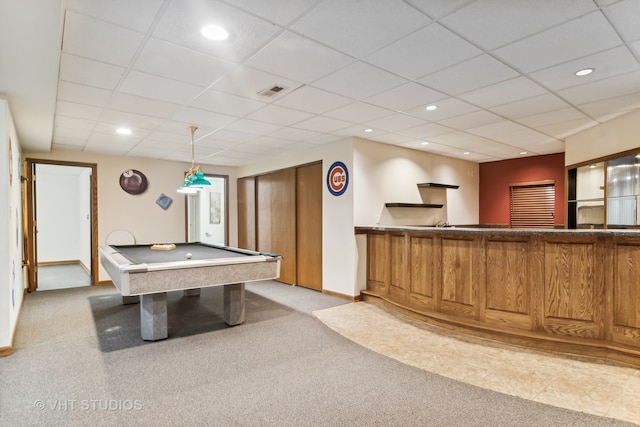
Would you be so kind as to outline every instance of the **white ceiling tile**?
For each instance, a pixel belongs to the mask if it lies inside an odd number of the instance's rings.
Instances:
[[[361,123],[392,115],[393,111],[372,105],[360,102],[355,102],[357,103],[350,104],[325,113],[324,115],[346,121],[357,123]]]
[[[558,91],[558,94],[569,101],[574,104],[584,104],[588,103],[626,95],[632,93],[640,92],[640,72],[635,72],[610,78],[606,80],[602,80]]]
[[[492,108],[491,111],[504,117],[512,119],[516,119],[523,117],[547,112],[557,110],[568,107],[567,103],[558,97],[549,93],[505,104]]]
[[[270,134],[269,136],[280,139],[287,139],[295,141],[303,141],[317,137],[322,134],[317,132],[306,130],[287,127]]]
[[[554,138],[548,136],[519,124],[505,120],[506,121],[470,129],[466,132],[508,144],[513,144],[516,140],[518,145],[526,148],[527,144],[552,141]]]
[[[439,121],[440,124],[455,129],[464,130],[498,122],[503,120],[502,118],[490,112],[484,110],[480,110]]]
[[[139,157],[157,159],[161,159],[169,155],[175,150],[163,149],[156,147],[149,148],[138,145],[133,148],[127,152],[127,156],[132,156]]]
[[[452,129],[438,124],[432,123],[421,125],[403,130],[398,133],[421,139],[427,139],[433,136],[439,135],[452,132]]]
[[[119,89],[120,92],[162,101],[184,105],[202,91],[201,87],[137,71],[130,71]]]
[[[445,1],[435,0],[406,0],[407,3],[412,5],[416,8],[432,18],[440,18],[451,13],[465,5],[476,0],[449,0]]]
[[[343,137],[338,135],[330,134],[322,134],[320,135],[312,138],[305,141],[306,142],[311,143],[315,145],[319,145],[332,143],[340,140],[344,138]]]
[[[639,70],[640,65],[625,45],[620,47],[611,49],[571,61],[539,71],[530,74],[530,77],[549,89],[557,90],[579,85],[611,77],[617,75]],[[594,68],[594,72],[585,76],[576,76],[575,72],[586,68]]]
[[[67,9],[124,27],[143,33],[147,31],[151,25],[156,15],[163,4],[163,0],[137,0],[133,2],[129,0],[111,0],[107,1],[99,0],[65,0],[65,5]]]
[[[433,111],[428,111],[423,107],[418,107],[414,109],[408,110],[405,113],[409,114],[428,121],[438,121],[479,110],[479,108],[475,106],[455,98],[448,98],[435,102],[438,107],[439,108]]]
[[[191,114],[187,114],[183,121],[179,118],[165,122],[160,126],[149,137],[153,139],[158,139],[167,142],[183,143],[189,146],[190,140],[190,133],[189,126],[196,125],[197,127],[194,137],[195,141],[218,129],[216,119],[220,120],[216,113],[211,113],[212,121],[203,120],[200,124],[200,120],[208,116],[199,116],[199,111],[195,111]]]
[[[436,88],[448,94],[455,95],[477,89],[516,77],[519,73],[489,55],[485,54],[470,59],[429,75],[418,80],[421,83],[427,86]]]
[[[313,82],[313,86],[322,89],[358,100],[371,96],[402,84],[406,83],[407,80],[373,66],[357,61],[319,80]]]
[[[491,50],[539,32],[566,21],[580,16],[596,9],[592,0],[538,0],[534,1],[526,0],[511,0],[507,1],[495,0],[485,0],[474,2],[441,20],[445,25],[485,49]]]
[[[536,128],[561,123],[567,121],[571,121],[587,119],[587,116],[577,109],[572,107],[567,107],[559,109],[552,109],[536,114],[520,117],[517,119],[519,123],[523,124],[529,127]]]
[[[519,100],[546,93],[545,89],[536,83],[526,77],[517,77],[493,85],[462,94],[458,95],[458,97],[470,103],[486,108],[488,108],[513,102]]]
[[[111,93],[110,91],[72,83],[60,81],[58,85],[58,100],[66,101],[81,104],[98,107],[102,107],[106,105]]]
[[[281,98],[286,94],[300,87],[302,83],[289,79],[245,66],[239,66],[216,82],[212,88],[218,91],[229,93],[257,100],[263,102],[272,102]],[[274,96],[267,97],[258,93],[275,86],[284,88]]]
[[[366,61],[410,79],[416,79],[432,73],[468,59],[481,53],[481,51],[469,43],[448,30],[437,23],[433,23],[425,28],[410,35],[366,57]]]
[[[332,132],[332,133],[336,135],[340,135],[344,137],[357,137],[361,138],[374,140],[378,135],[382,135],[387,132],[383,130],[376,130],[372,129],[371,132],[366,132],[367,127],[363,125],[354,125]]]
[[[514,67],[524,72],[531,72],[566,62],[607,49],[619,46],[622,42],[617,34],[604,17],[601,12],[595,12],[496,50],[495,54]]]
[[[245,119],[239,119],[230,124],[226,126],[226,129],[233,130],[240,132],[245,132],[250,133],[256,135],[266,135],[274,132],[282,128],[283,126],[278,125],[270,123],[253,120]]]
[[[286,146],[292,143],[290,140],[284,139],[274,138],[266,136],[262,136],[251,141],[252,145],[264,146],[274,148],[278,148]]]
[[[236,64],[200,52],[155,38],[151,38],[145,45],[134,64],[133,68],[140,71],[199,86],[205,87],[210,85],[234,68]]]
[[[72,55],[63,53],[61,56],[60,69],[60,80],[75,83],[111,90],[115,89],[125,70],[125,68]]]
[[[351,125],[351,123],[336,119],[328,117],[318,116],[314,117],[298,123],[293,127],[303,129],[319,132],[321,133],[326,132],[332,132],[338,130],[343,129]]]
[[[123,155],[134,147],[137,141],[127,140],[121,138],[117,138],[117,135],[102,133],[92,133],[87,142],[84,150],[89,150],[93,152],[116,155]]]
[[[89,120],[80,118],[70,117],[59,115],[55,117],[54,126],[62,128],[76,129],[88,131],[92,130],[95,126],[97,122],[96,120]]]
[[[558,139],[562,139],[592,127],[599,123],[595,121],[587,118],[581,118],[583,119],[571,120],[545,125],[538,126],[537,129]]]
[[[56,126],[54,129],[54,143],[67,145],[80,146],[84,146],[90,134],[91,130],[89,129],[84,129],[73,127],[74,128]]]
[[[265,103],[227,93],[211,90],[207,90],[190,103],[190,106],[233,116],[241,117],[257,110],[266,105]]]
[[[122,66],[128,66],[143,39],[143,34],[72,12],[68,12],[65,18],[63,52],[85,57],[99,61]]]
[[[638,23],[638,17],[640,17],[640,3],[636,0],[626,0],[609,6],[605,11],[607,18],[613,23],[623,39],[630,42],[633,41],[640,40],[640,26]]]
[[[380,142],[388,143],[393,144],[400,144],[409,142],[414,140],[414,138],[409,136],[395,133],[388,133],[376,136],[374,140]]]
[[[401,113],[397,113],[392,115],[365,122],[366,125],[376,129],[381,129],[392,132],[398,131],[427,123],[426,121],[413,116],[406,115]]]
[[[259,1],[251,0],[234,0],[233,5],[265,19],[286,27],[289,23],[311,7],[317,0],[263,0]]]
[[[373,104],[396,111],[405,111],[416,107],[429,105],[434,102],[447,97],[446,95],[442,93],[413,82],[409,82],[400,86],[393,88],[374,96],[364,99],[365,102]]]
[[[273,122],[285,126],[291,125],[298,122],[309,118],[313,116],[313,114],[293,109],[270,104],[248,115],[247,118],[260,121]]]
[[[191,107],[187,107],[177,111],[172,118],[175,122],[185,123],[179,127],[186,129],[186,125],[196,125],[201,129],[201,133],[206,133],[210,131],[227,125],[236,120],[236,117],[228,115]]]
[[[405,36],[428,24],[431,19],[421,14],[416,14],[415,10],[400,0],[378,0],[367,3],[366,7],[362,7],[362,2],[358,0],[325,0],[292,26],[293,30],[355,57],[360,58]]]
[[[543,154],[550,154],[564,152],[565,150],[565,145],[563,141],[554,140],[536,144],[531,146],[531,149],[542,155]]]
[[[237,143],[244,143],[256,138],[255,135],[250,133],[238,132],[224,129],[220,129],[206,136],[203,140],[214,140],[230,142]]]
[[[63,101],[58,101],[56,105],[56,115],[72,117],[84,119],[94,120],[98,120],[103,110],[102,108],[96,107],[75,103]]]
[[[211,0],[192,0],[190,1],[173,1],[164,12],[155,29],[153,36],[184,46],[192,48],[218,57],[237,62],[247,58],[257,51],[280,32],[282,28],[219,1]],[[229,32],[229,39],[219,42],[212,41],[203,37],[200,32],[202,26],[211,24],[222,25]]]
[[[348,98],[309,86],[304,86],[285,96],[281,99],[275,102],[275,104],[303,111],[317,114],[321,114],[339,107],[354,102]]]
[[[105,122],[99,122],[96,126],[92,134],[92,137],[97,134],[104,134],[111,138],[118,143],[137,144],[137,143],[151,134],[152,130],[138,127],[131,127],[132,133],[128,135],[123,135],[117,134],[116,130],[120,127],[117,124]]]
[[[119,125],[118,127],[124,126],[134,128],[151,129],[155,129],[163,123],[162,119],[152,117],[144,115],[106,109],[103,113],[101,118],[102,122]]]
[[[579,105],[578,107],[587,114],[601,122],[606,121],[626,113],[640,108],[640,92],[630,94]]]
[[[177,104],[160,101],[123,93],[115,93],[110,99],[108,105],[111,109],[146,115],[154,117],[171,118],[181,106]]]
[[[245,62],[247,65],[271,73],[283,76],[293,80],[308,83],[328,74],[351,63],[353,59],[348,56],[291,32],[285,32]]]

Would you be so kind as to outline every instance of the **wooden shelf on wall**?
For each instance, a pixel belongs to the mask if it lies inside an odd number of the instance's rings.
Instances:
[[[416,185],[419,187],[417,188],[443,188],[448,189],[446,188],[454,189],[458,189],[460,185],[453,185],[437,183],[420,183]]]
[[[386,208],[442,208],[444,204],[440,204],[410,203],[385,203]]]

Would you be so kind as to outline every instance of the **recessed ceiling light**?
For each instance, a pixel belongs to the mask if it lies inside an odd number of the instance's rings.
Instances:
[[[117,130],[116,128],[116,133],[117,133],[121,135],[131,135],[132,132],[131,129],[127,128],[118,128]]]
[[[430,105],[424,108],[428,111],[433,111],[437,109],[439,107],[436,105]]]
[[[421,145],[424,145],[422,146],[427,145],[430,143],[428,142],[424,141],[426,142],[422,142]]]
[[[527,151],[523,151],[518,154],[523,155],[525,155],[529,153]]]
[[[201,28],[201,33],[205,38],[216,41],[222,41],[227,39],[229,35],[227,31],[222,27],[218,25],[207,25]]]
[[[373,132],[373,129],[369,128],[367,128],[363,130],[365,131],[363,132],[369,133]]]
[[[582,69],[576,72],[575,73],[576,76],[585,76],[590,74],[595,70],[592,68],[584,68],[586,69]]]
[[[462,154],[467,155],[471,154],[469,153],[471,152],[466,151]]]

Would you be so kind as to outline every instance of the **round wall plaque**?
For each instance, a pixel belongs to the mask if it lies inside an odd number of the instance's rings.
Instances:
[[[143,193],[147,189],[148,183],[146,176],[141,172],[134,169],[130,169],[122,173],[119,179],[120,187],[126,192],[134,195]]]

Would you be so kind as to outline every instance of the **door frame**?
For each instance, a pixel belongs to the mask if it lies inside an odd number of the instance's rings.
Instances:
[[[91,219],[90,223],[91,273],[92,285],[97,285],[99,277],[98,238],[97,180],[97,164],[80,162],[27,158],[25,162],[26,184],[23,188],[23,198],[25,210],[23,219],[26,225],[24,229],[25,263],[27,270],[27,292],[34,292],[37,288],[38,271],[37,260],[37,226],[36,217],[37,207],[35,201],[35,183],[37,179],[37,174],[34,179],[34,172],[36,165],[41,164],[90,168],[92,172],[90,180],[90,211]]]

